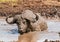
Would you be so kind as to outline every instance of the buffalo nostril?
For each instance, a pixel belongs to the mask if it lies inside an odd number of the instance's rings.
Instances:
[[[23,29],[19,29],[22,31],[23,31]]]
[[[36,19],[35,19],[31,22],[35,23],[36,21]]]

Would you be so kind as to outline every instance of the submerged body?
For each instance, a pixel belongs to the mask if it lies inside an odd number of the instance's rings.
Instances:
[[[24,10],[26,11],[22,12],[22,14],[13,16],[8,16],[6,19],[7,23],[12,24],[16,23],[18,27],[18,31],[21,35],[22,34],[32,31],[42,31],[47,30],[47,22],[46,24],[45,20],[42,19],[42,16],[41,18],[39,14],[35,14],[30,10]]]

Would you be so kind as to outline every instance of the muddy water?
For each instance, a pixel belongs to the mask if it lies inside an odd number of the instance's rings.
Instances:
[[[10,25],[6,23],[5,19],[0,19],[0,41],[9,42],[15,41],[14,42],[18,40],[19,35],[18,31],[17,27],[18,28],[16,24]],[[48,27],[48,33],[44,32],[46,33],[41,33],[40,36],[41,36],[39,40],[37,41],[39,42],[40,41],[41,42],[46,39],[52,40],[56,40],[59,39],[60,41],[60,38],[58,32],[60,32],[60,22],[47,21]]]
[[[51,32],[60,32],[60,22],[48,21],[47,20],[48,27],[48,31]]]
[[[5,20],[4,19],[0,19],[0,41],[8,42],[11,41],[17,41],[18,39],[18,34],[19,36],[18,31],[16,24],[12,25],[7,24]]]

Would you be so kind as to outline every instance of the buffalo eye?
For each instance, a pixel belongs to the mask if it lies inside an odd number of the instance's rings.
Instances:
[[[23,24],[26,24],[26,22],[27,21],[23,20]]]
[[[25,22],[22,23],[25,24]]]

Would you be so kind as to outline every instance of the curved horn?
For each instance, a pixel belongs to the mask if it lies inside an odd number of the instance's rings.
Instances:
[[[35,14],[36,16],[35,20],[36,18],[36,22],[39,18],[39,14],[38,13]]]
[[[12,15],[10,15],[6,17],[6,22],[9,24],[13,24],[14,23],[14,19]],[[11,19],[11,17],[12,17],[12,18]],[[9,21],[9,19],[10,19],[10,20]]]

